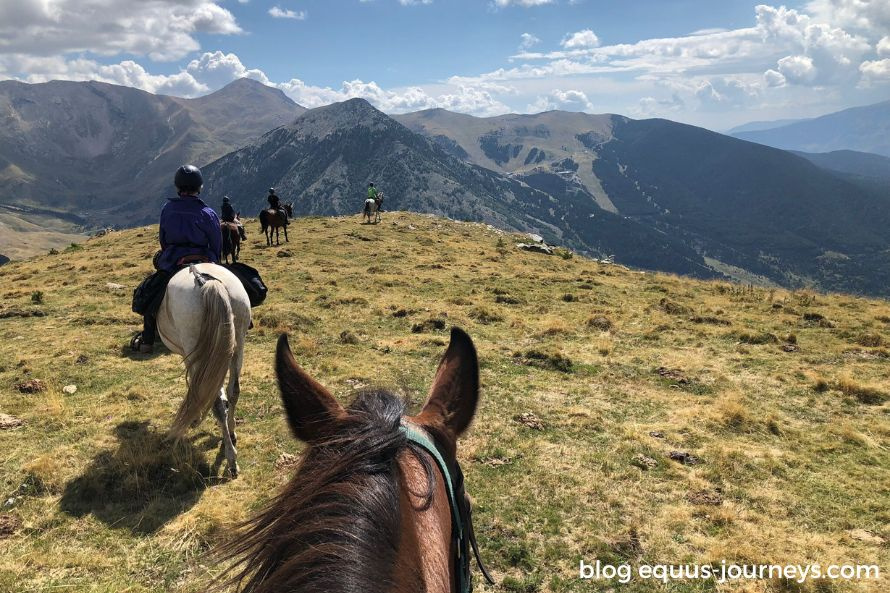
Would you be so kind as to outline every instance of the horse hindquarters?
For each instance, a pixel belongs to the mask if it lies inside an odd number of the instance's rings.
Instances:
[[[204,417],[216,400],[220,398],[225,377],[236,346],[233,312],[225,286],[219,280],[207,280],[200,289],[203,317],[195,344],[193,349],[185,355],[188,389],[186,396],[182,402],[172,425],[171,432],[176,437],[182,436],[189,427]]]

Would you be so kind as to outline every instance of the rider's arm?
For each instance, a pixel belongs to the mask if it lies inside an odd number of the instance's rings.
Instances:
[[[207,219],[206,224],[206,232],[208,236],[208,243],[210,251],[217,263],[221,261],[222,239],[220,222],[215,212],[209,209],[205,209],[205,215]]]
[[[165,213],[163,209],[162,210],[160,219],[159,230],[159,241],[161,249],[165,249],[167,245],[165,229]]]

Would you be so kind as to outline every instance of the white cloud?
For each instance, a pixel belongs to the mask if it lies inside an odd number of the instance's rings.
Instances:
[[[785,76],[781,73],[777,71],[772,69],[768,69],[764,74],[764,80],[767,86],[767,87],[774,88],[785,86],[786,82],[787,82]]]
[[[807,84],[812,82],[816,79],[817,71],[812,58],[800,55],[784,57],[777,62],[778,68],[778,72],[783,75],[786,81],[799,84]]]
[[[203,85],[211,89],[218,89],[232,81],[241,78],[251,78],[268,85],[273,84],[262,70],[256,69],[249,69],[244,66],[238,56],[232,53],[226,54],[220,51],[206,52],[199,58],[191,60],[184,70]]]
[[[879,35],[890,33],[890,4],[885,0],[812,0],[806,4],[806,11],[813,15],[815,19],[821,22],[831,23],[837,26],[865,33],[875,33]]]
[[[890,81],[890,58],[874,61],[867,61],[862,63],[859,68],[866,82],[881,81],[881,82]]]
[[[90,80],[133,87],[154,93],[188,97],[206,93],[213,89],[195,79],[192,74],[184,71],[171,75],[151,75],[142,66],[131,60],[127,60],[117,64],[105,65],[92,60],[81,58],[69,60],[59,57],[34,57],[17,54],[13,55],[0,56],[0,75],[11,72],[29,72],[24,81],[34,83],[39,83],[54,80],[73,80],[77,81]]]
[[[308,17],[306,11],[295,11],[288,9],[283,9],[278,6],[275,6],[268,10],[268,14],[275,18],[299,20],[304,20]]]
[[[700,82],[695,91],[695,96],[700,100],[700,108],[705,109],[723,108],[733,106],[744,106],[750,104],[758,98],[759,92],[758,86],[744,81],[735,77],[718,77]]]
[[[648,117],[663,115],[670,113],[675,113],[685,108],[686,104],[676,91],[669,99],[657,99],[651,96],[648,96],[641,99],[636,107],[632,109],[632,113],[637,116]]]
[[[532,34],[528,33],[522,33],[521,37],[521,41],[519,47],[520,50],[526,50],[530,48],[535,45],[539,44],[541,41],[539,38]]]
[[[432,3],[432,0],[399,0],[399,3],[404,6],[413,5],[417,5],[421,4],[426,5]]]
[[[528,107],[528,111],[533,112],[540,112],[553,110],[578,111],[592,112],[594,107],[584,92],[577,90],[569,90],[565,91],[558,89],[554,89],[548,96],[539,96],[535,102]]]
[[[600,41],[596,34],[591,29],[586,29],[569,35],[561,42],[561,46],[569,50],[585,48],[593,48],[599,46]]]
[[[890,55],[890,36],[885,36],[877,43],[876,47],[876,51],[878,55]]]
[[[298,79],[293,79],[288,82],[276,85],[295,101],[303,106],[312,108],[353,98],[364,98],[381,110],[390,113],[401,113],[433,108],[441,108],[453,111],[483,116],[496,115],[510,110],[507,106],[494,98],[488,89],[460,86],[455,89],[433,96],[418,87],[410,87],[388,91],[381,88],[374,82],[367,82],[356,80],[344,82],[340,89],[311,86]]]
[[[234,34],[242,32],[234,16],[215,0],[94,0],[87,2],[76,0],[2,0],[0,4],[0,54],[23,54],[35,56],[53,56],[79,52],[90,52],[100,55],[114,55],[124,53],[147,56],[156,61],[166,61],[178,59],[200,48],[196,34]]]

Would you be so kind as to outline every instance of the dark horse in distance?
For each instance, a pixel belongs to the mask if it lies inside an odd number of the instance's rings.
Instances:
[[[287,232],[287,225],[288,219],[293,217],[292,203],[289,203],[281,205],[285,212],[271,208],[262,210],[259,215],[259,219],[261,224],[261,230],[267,238],[267,246],[272,246],[272,235],[274,230],[276,245],[280,244],[279,235],[279,229],[284,229],[285,241],[289,243]]]
[[[222,240],[222,254],[228,264],[230,255],[233,263],[237,262],[240,252],[241,238],[236,218],[236,222],[221,222]]]

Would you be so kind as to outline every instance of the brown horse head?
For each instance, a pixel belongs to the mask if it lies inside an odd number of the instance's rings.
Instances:
[[[457,438],[471,423],[477,406],[479,382],[476,351],[470,338],[461,330],[453,329],[449,346],[438,367],[428,399],[418,416],[405,416],[405,401],[386,391],[364,391],[344,409],[330,393],[296,364],[285,335],[279,339],[276,360],[278,381],[289,426],[295,437],[307,445],[297,472],[286,487],[261,513],[244,525],[241,536],[226,546],[222,555],[236,561],[230,584],[250,593],[293,591],[318,593],[409,592],[449,593],[454,590],[456,568],[452,552],[452,515],[445,483],[431,454],[408,439],[401,425],[407,423],[432,438],[447,464],[454,466]]]

